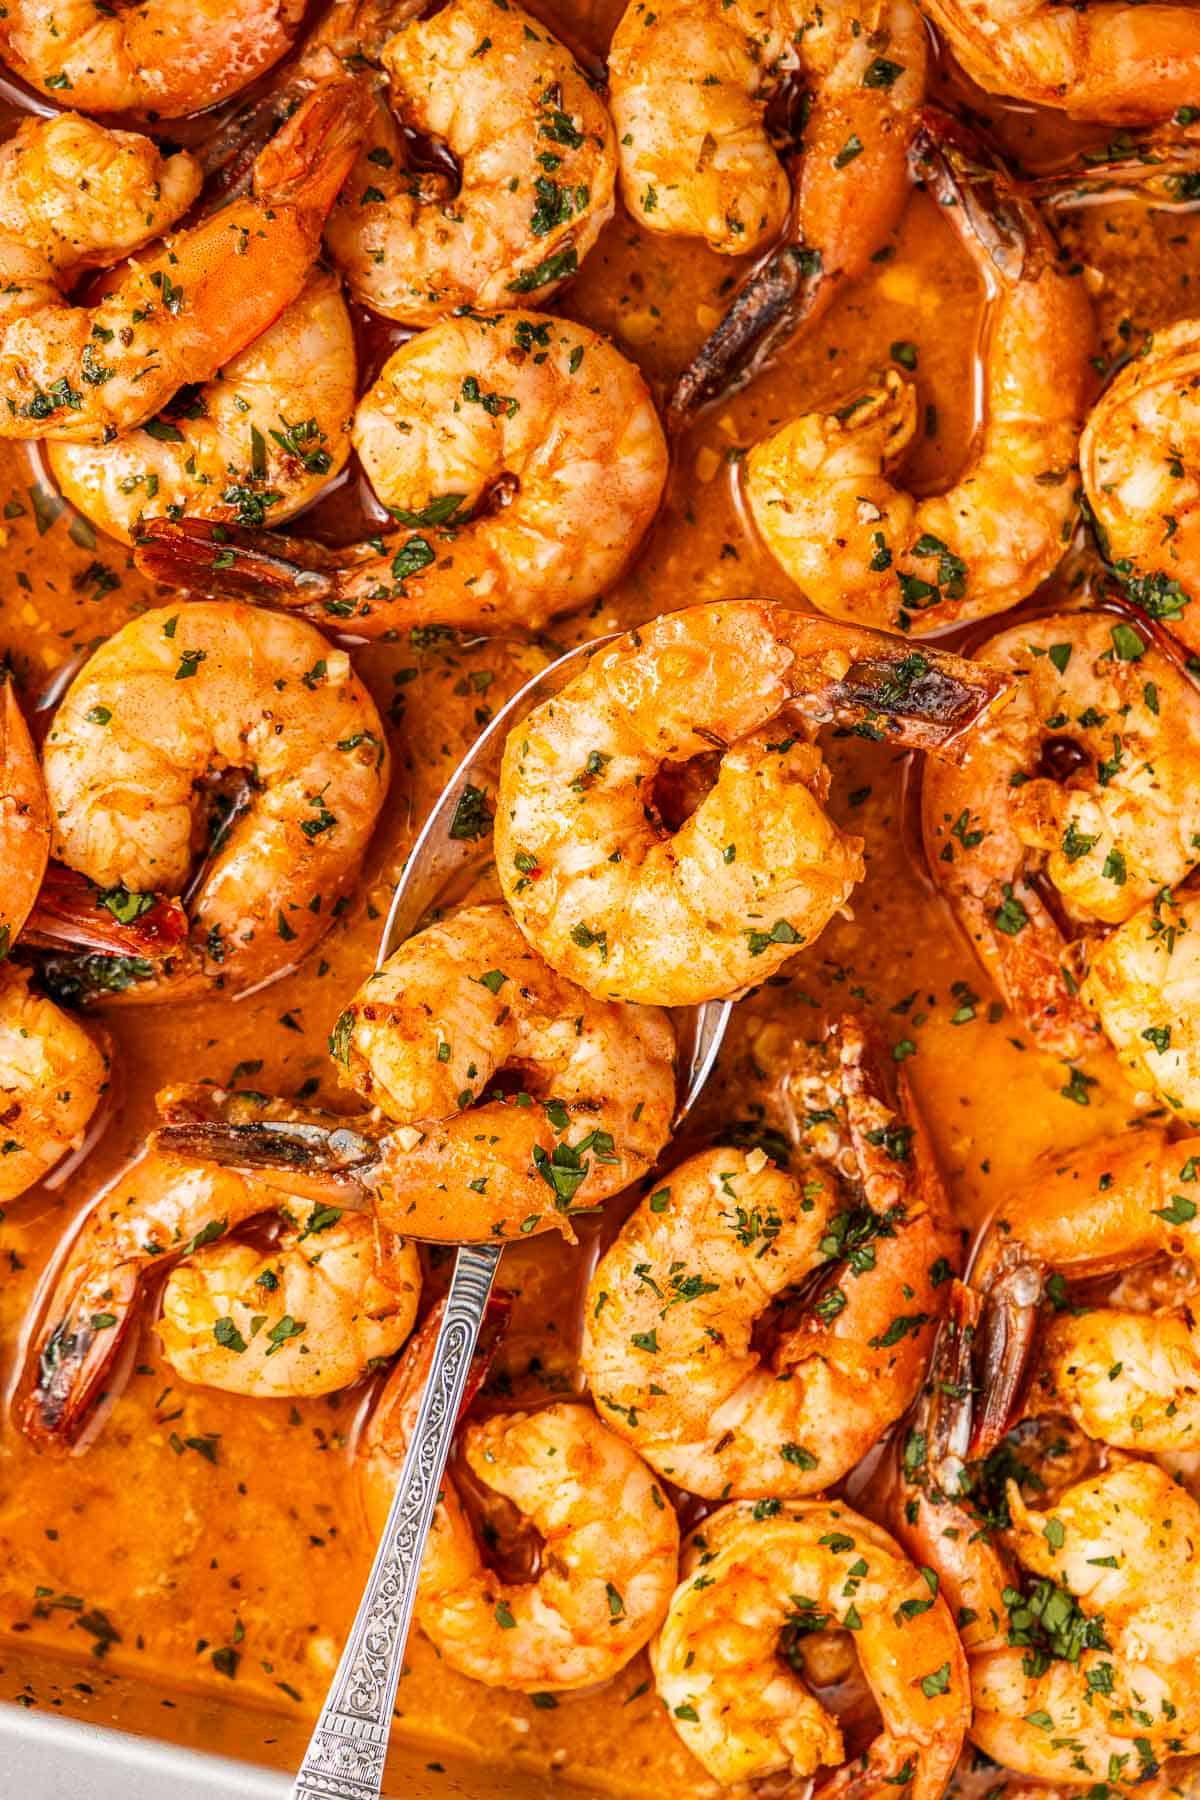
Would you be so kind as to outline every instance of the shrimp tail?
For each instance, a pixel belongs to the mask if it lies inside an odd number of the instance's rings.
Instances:
[[[322,547],[194,517],[186,517],[176,522],[160,519],[149,520],[134,552],[137,568],[157,582],[214,597],[246,599],[292,610],[315,610],[320,618],[337,609],[335,575],[321,566]]]
[[[105,955],[147,958],[158,962],[178,953],[187,942],[189,926],[181,900],[171,896],[130,894],[123,890],[102,891],[81,874],[58,863],[48,865],[28,920],[24,939],[40,949],[65,947]],[[122,911],[127,908],[132,915],[122,919]]]
[[[924,646],[898,654],[894,640],[868,629],[846,629],[848,663],[831,680],[824,659],[825,644],[820,626],[798,615],[786,635],[797,657],[791,675],[795,705],[821,719],[849,727],[862,735],[958,759],[962,738],[1010,685],[1006,675],[977,662]]]
[[[677,378],[668,399],[666,417],[669,434],[677,437],[702,411],[742,390],[803,325],[823,310],[832,289],[816,253],[793,241],[776,248],[754,269],[737,290],[723,318]]]
[[[380,1158],[380,1143],[338,1116],[306,1114],[284,1102],[269,1102],[262,1096],[180,1083],[157,1095],[160,1126],[151,1136],[156,1150],[182,1160],[216,1163],[294,1193],[354,1210],[367,1210],[370,1205],[370,1176]]]
[[[1021,1405],[1032,1370],[1039,1336],[1040,1306],[1044,1292],[1044,1271],[1023,1247],[1015,1246],[1009,1258],[1002,1256],[995,1274],[987,1283],[975,1332],[974,1383],[979,1399],[974,1405],[969,1450],[972,1460],[985,1457],[994,1451],[1021,1415]]]
[[[998,271],[1008,280],[1035,279],[1050,253],[1047,235],[1033,202],[1022,193],[1007,172],[957,120],[937,106],[924,107],[909,152],[910,170],[940,207],[958,207]]]
[[[70,1305],[48,1330],[37,1361],[33,1384],[20,1409],[22,1428],[31,1440],[47,1445],[72,1443],[100,1400],[135,1316],[136,1272],[132,1268],[117,1272],[106,1294],[103,1314],[80,1314]]]
[[[262,149],[255,160],[253,186],[257,197],[276,206],[290,206],[313,221],[313,230],[318,232],[353,164],[366,130],[371,108],[370,96],[360,83],[341,74],[318,84],[283,127]]]

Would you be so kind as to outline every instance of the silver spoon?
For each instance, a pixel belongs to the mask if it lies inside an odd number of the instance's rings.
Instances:
[[[415,1599],[420,1566],[476,1345],[503,1248],[499,1241],[459,1245],[429,1375],[386,1524],[351,1631],[292,1790],[292,1800],[380,1800],[395,1698]],[[504,742],[511,728],[574,675],[605,638],[567,652],[521,688],[496,715],[455,772],[415,842],[393,896],[380,944],[377,967],[422,923],[454,880],[485,859],[480,846],[491,837],[485,797],[495,794]],[[675,1016],[679,1053],[678,1102],[673,1124],[676,1129],[690,1111],[716,1061],[732,1006],[728,1000],[679,1011]]]

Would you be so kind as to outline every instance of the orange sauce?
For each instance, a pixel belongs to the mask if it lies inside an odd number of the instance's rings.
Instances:
[[[314,1714],[341,1646],[372,1551],[354,1487],[353,1445],[374,1391],[367,1385],[316,1401],[252,1401],[182,1384],[161,1360],[149,1306],[132,1362],[95,1437],[75,1456],[38,1455],[0,1411],[0,1693],[106,1719],[105,1680],[121,1673],[260,1711],[209,1711],[209,1739],[242,1755],[271,1758],[271,1740]],[[998,1004],[927,877],[912,826],[907,763],[853,739],[832,741],[833,812],[867,838],[869,873],[848,910],[797,963],[792,978],[744,1001],[696,1130],[702,1136],[745,1114],[763,1088],[758,1053],[772,1034],[850,1000],[876,1012],[915,1079],[963,1225],[979,1222],[1036,1152],[1124,1124],[1132,1099],[1112,1058],[1096,1057],[1085,1107],[1066,1092],[1066,1071],[1039,1053]],[[290,976],[246,1000],[107,1009],[117,1047],[114,1115],[101,1142],[65,1183],[25,1194],[0,1222],[0,1372],[12,1393],[42,1282],[96,1193],[138,1153],[152,1120],[154,1090],[171,1080],[208,1078],[288,1095],[314,1080],[326,1100],[337,1091],[324,1044],[335,1015],[371,966],[389,892],[419,822],[480,723],[542,661],[543,651],[515,641],[461,642],[427,633],[427,641],[365,647],[354,658],[389,721],[396,766],[392,792],[357,899],[314,956]],[[934,205],[915,194],[886,258],[746,392],[708,415],[678,449],[664,511],[630,574],[588,617],[556,626],[559,644],[701,600],[755,593],[796,598],[747,530],[729,454],[800,409],[838,399],[877,371],[898,339],[916,344],[921,395],[938,421],[915,455],[914,482],[931,488],[954,478],[976,423],[967,404],[983,306],[972,273]],[[641,1656],[607,1689],[540,1709],[524,1696],[486,1690],[449,1671],[416,1633],[399,1691],[397,1737],[423,1746],[425,1762],[457,1749],[509,1770],[558,1771],[600,1792],[698,1794],[709,1789],[657,1702]],[[36,454],[0,447],[0,648],[11,658],[26,696],[52,693],[90,647],[158,598],[121,547],[101,538],[54,495]],[[619,214],[562,300],[565,312],[612,334],[659,392],[716,321],[731,265],[693,244],[648,236]],[[1061,235],[1090,273],[1104,358],[1195,307],[1200,275],[1200,221],[1126,201],[1064,215]],[[519,1402],[574,1388],[577,1306],[595,1251],[540,1239],[507,1250],[502,1278],[516,1302],[500,1363]],[[1080,134],[973,93],[1001,143],[1030,164],[1051,159]],[[622,0],[527,0],[581,55],[602,56]],[[58,1680],[26,1675],[31,1649],[65,1658]]]

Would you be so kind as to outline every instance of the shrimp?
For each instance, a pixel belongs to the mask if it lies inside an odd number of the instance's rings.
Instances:
[[[64,95],[79,109],[106,113],[136,111],[158,118],[173,118],[203,110],[235,94],[273,66],[288,51],[304,15],[304,0],[139,0],[135,6],[115,8],[88,0],[56,0],[52,9],[39,0],[7,0],[0,18],[0,56],[21,78],[59,103]]]
[[[44,1177],[68,1152],[83,1147],[89,1125],[109,1086],[111,1054],[106,1034],[90,1032],[50,1000],[30,990],[28,972],[0,962],[0,1204],[10,1202]]]
[[[510,734],[504,754],[495,823],[496,860],[502,887],[522,931],[552,966],[594,995],[676,1006],[737,993],[766,979],[802,944],[813,942],[864,873],[860,839],[844,834],[822,809],[830,781],[819,752],[805,734],[805,724],[836,720],[883,742],[958,754],[957,741],[1001,690],[1003,680],[944,652],[915,651],[881,635],[836,625],[763,602],[735,601],[699,606],[663,616],[597,651],[584,672]],[[661,820],[654,783],[662,764],[714,753],[723,752],[715,785],[672,837]]]
[[[1101,1040],[1098,1021],[1079,995],[1069,963],[1069,941],[1120,923],[1184,878],[1198,859],[1200,823],[1200,697],[1172,658],[1118,612],[1054,613],[992,636],[976,653],[990,666],[1016,676],[1012,701],[970,736],[960,770],[928,765],[923,783],[923,829],[930,870],[999,991],[1043,1049],[1070,1060]]]
[[[1073,118],[1123,124],[1158,123],[1194,101],[1200,85],[1200,44],[1194,7],[1186,4],[1129,4],[1124,0],[1093,0],[1084,8],[1055,4],[1050,0],[928,0],[927,12],[946,37],[963,68],[983,89],[1064,111]]]
[[[980,1297],[981,1320],[974,1337],[981,1398],[973,1409],[969,1391],[950,1400],[949,1411],[972,1414],[971,1453],[986,1456],[1022,1411],[1067,1413],[1090,1438],[1146,1453],[1200,1448],[1200,1340],[1188,1305],[1140,1312],[1109,1304],[1055,1311],[1039,1334],[1038,1315],[1047,1292],[1061,1300],[1060,1284],[1130,1269],[1167,1254],[1200,1271],[1200,1233],[1194,1224],[1199,1208],[1189,1194],[1200,1172],[1200,1137],[1171,1142],[1162,1131],[1146,1128],[1096,1140],[1069,1153],[1052,1152],[1038,1159],[981,1246],[971,1280]]]
[[[536,1411],[503,1413],[460,1427],[459,1453],[476,1482],[508,1502],[539,1535],[537,1570],[527,1581],[505,1580],[485,1558],[462,1500],[453,1462],[445,1475],[422,1561],[415,1613],[417,1622],[448,1665],[487,1685],[539,1693],[587,1687],[611,1678],[643,1647],[664,1618],[677,1576],[679,1537],[676,1515],[647,1466],[584,1405],[558,1402]],[[384,1390],[357,1455],[364,1506],[374,1535],[381,1534],[405,1454],[432,1347],[432,1333],[419,1333]]]
[[[606,339],[572,322],[531,312],[452,318],[409,341],[391,356],[355,414],[354,445],[377,494],[406,529],[344,553],[181,521],[153,523],[138,554],[139,567],[158,580],[211,592],[240,595],[301,611],[317,623],[371,637],[423,624],[538,629],[557,613],[576,608],[612,587],[657,510],[668,468],[662,429],[642,376]]]
[[[1125,365],[1091,412],[1081,438],[1080,459],[1085,491],[1106,552],[1129,597],[1153,618],[1159,618],[1191,650],[1200,649],[1200,618],[1193,622],[1189,610],[1192,596],[1200,593],[1200,320],[1183,320],[1155,333],[1144,354]]]
[[[10,669],[0,663],[0,887],[0,961],[7,957],[34,905],[48,864],[51,833],[50,818],[38,758],[17,696]]]
[[[710,1498],[751,1495],[801,1496],[827,1488],[847,1472],[912,1401],[925,1372],[932,1332],[957,1246],[931,1147],[902,1075],[899,1103],[862,1020],[839,1019],[823,1045],[805,1047],[790,1075],[812,1117],[794,1173],[770,1165],[763,1152],[718,1148],[690,1158],[642,1203],[597,1266],[588,1289],[581,1363],[602,1415],[673,1483]],[[756,1322],[801,1281],[806,1283],[803,1311],[795,1323],[785,1311],[769,1357],[758,1346]],[[806,1279],[824,1264],[818,1290]]]
[[[253,196],[241,197],[135,260],[106,296],[92,306],[68,306],[51,278],[57,265],[43,244],[18,254],[0,322],[0,436],[104,443],[152,418],[185,383],[205,382],[269,327],[303,288],[318,247],[324,218],[347,172],[361,135],[363,99],[357,86],[346,78],[327,81],[310,95],[256,159]],[[102,260],[97,249],[108,223],[102,206],[81,239],[86,262]],[[170,204],[190,177],[185,171],[171,177]],[[132,229],[123,211],[117,222],[126,233]]]
[[[1159,1466],[1111,1452],[1104,1466],[1047,1493],[1035,1512],[1008,1471],[1026,1473],[1023,1459],[1010,1453],[997,1467],[999,1494],[986,1509],[930,1488],[922,1461],[923,1443],[910,1433],[903,1452],[909,1475],[893,1492],[896,1535],[957,1612],[968,1657],[973,1712],[968,1735],[987,1755],[1022,1776],[1078,1787],[1083,1778],[1108,1783],[1113,1794],[1133,1788],[1140,1794],[1161,1763],[1168,1778],[1175,1760],[1200,1748],[1193,1720],[1194,1661],[1200,1644],[1195,1565],[1200,1541],[1200,1506]],[[1030,1483],[1041,1489],[1041,1477],[1029,1470]]]
[[[368,1198],[385,1227],[417,1238],[456,1241],[520,1236],[553,1229],[573,1240],[572,1216],[593,1209],[648,1171],[668,1137],[675,1100],[675,1043],[670,1021],[660,1012],[597,1001],[554,973],[526,943],[501,904],[489,903],[466,908],[410,938],[362,988],[335,1024],[329,1044],[343,1083],[379,1107],[392,1124],[313,1123],[292,1133],[268,1115],[256,1121],[223,1116],[220,1098],[182,1088],[163,1097],[168,1123],[157,1142],[175,1154],[216,1158],[288,1187],[303,1172],[313,1193]]]
[[[1200,1124],[1200,1008],[1196,998],[1200,981],[1200,896],[1185,888],[1174,894],[1164,888],[1146,905],[1091,949],[1081,995],[1095,1014],[1138,1093],[1162,1101],[1193,1124]]]
[[[42,756],[56,857],[96,885],[94,904],[134,921],[157,893],[187,893],[187,938],[166,952],[164,965],[127,989],[129,999],[167,1000],[216,986],[233,995],[262,984],[298,963],[332,924],[338,900],[351,889],[387,788],[388,758],[382,721],[346,657],[306,623],[232,603],[201,603],[153,610],[127,623],[96,651],[70,685],[54,718]],[[215,826],[199,876],[193,880],[193,861],[206,833],[205,787],[237,778],[241,787],[222,813],[218,789]]]
[[[83,272],[137,251],[175,223],[197,197],[201,183],[200,163],[184,150],[164,155],[152,139],[137,133],[111,130],[75,113],[64,113],[50,119],[26,118],[0,149],[0,325],[38,309],[62,306],[66,292]],[[100,342],[96,340],[84,366],[95,369]]]
[[[64,496],[104,531],[127,544],[136,540],[147,518],[186,512],[254,527],[281,522],[308,505],[348,462],[357,366],[351,320],[335,276],[314,271],[301,293],[270,327],[196,392],[190,389],[185,409],[126,433],[113,445],[52,442],[48,447],[49,463]]]
[[[718,254],[766,253],[731,301],[725,318],[681,377],[670,404],[674,424],[744,381],[799,325],[820,316],[842,283],[860,276],[897,221],[908,194],[907,152],[924,92],[927,55],[923,21],[909,0],[839,0],[815,10],[797,0],[731,0],[721,8],[701,0],[632,0],[617,26],[610,53],[611,102],[620,146],[622,192],[628,212],[648,231],[703,238]],[[803,141],[780,161],[775,113],[799,110],[795,89],[804,88]]]
[[[212,1244],[175,1266],[167,1281],[156,1329],[165,1359],[182,1378],[192,1383],[259,1397],[319,1396],[347,1387],[394,1354],[408,1337],[415,1319],[421,1280],[417,1248],[384,1232],[367,1215],[318,1206],[300,1208],[289,1218],[274,1194],[268,1201],[286,1220],[277,1242],[268,1251],[233,1239]]]
[[[175,1288],[161,1330],[166,1357],[188,1378],[237,1392],[307,1394],[328,1392],[361,1376],[375,1356],[399,1348],[411,1327],[420,1275],[414,1249],[378,1244],[373,1256],[358,1223],[334,1240],[349,1286],[339,1294],[337,1280],[323,1284],[316,1259],[323,1233],[339,1230],[339,1213],[244,1178],[232,1170],[192,1165],[149,1150],[98,1194],[58,1273],[34,1338],[20,1412],[23,1431],[40,1443],[70,1444],[77,1438],[110,1385],[123,1348],[138,1322],[157,1273],[200,1256],[201,1276]],[[225,1237],[252,1219],[281,1212],[288,1223],[281,1254],[249,1253],[260,1274],[274,1274],[277,1286],[262,1281],[252,1306],[236,1279],[250,1276],[250,1258],[236,1259]],[[283,1308],[292,1296],[315,1309],[297,1317]],[[230,1312],[217,1317],[214,1302],[225,1297]],[[373,1323],[354,1316],[359,1307],[373,1310]],[[357,1237],[361,1254],[346,1254]],[[196,1341],[207,1330],[212,1342]]]
[[[844,1504],[817,1499],[732,1503],[706,1518],[684,1547],[679,1585],[650,1654],[657,1688],[684,1743],[716,1780],[729,1786],[783,1772],[803,1778],[824,1766],[845,1764],[817,1793],[885,1795],[899,1786],[918,1800],[940,1800],[962,1747],[971,1712],[966,1660],[945,1602],[888,1533]],[[882,1729],[862,1757],[846,1764],[841,1729],[801,1679],[802,1646],[813,1633],[849,1631],[882,1718]]]
[[[755,523],[769,551],[817,608],[831,616],[920,635],[1005,609],[1023,598],[1053,571],[1066,550],[1077,513],[1076,453],[1084,409],[1092,315],[1082,281],[1057,264],[1057,250],[1037,210],[998,174],[969,163],[954,144],[923,131],[914,149],[914,162],[975,265],[990,303],[984,359],[983,423],[965,468],[949,491],[919,499],[892,478],[896,466],[918,433],[917,386],[893,369],[839,407],[801,415],[752,448],[745,466],[745,493]]]
[[[454,0],[428,18],[410,19],[381,51],[396,115],[380,104],[367,142],[326,229],[326,243],[356,298],[373,310],[411,325],[429,325],[461,307],[495,308],[519,300],[545,301],[575,272],[613,213],[617,151],[608,111],[569,52],[537,19],[509,0]],[[406,145],[405,128],[443,144],[457,165],[455,178],[414,168]]]

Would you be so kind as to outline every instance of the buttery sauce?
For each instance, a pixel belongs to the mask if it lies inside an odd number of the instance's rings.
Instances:
[[[105,1718],[104,1682],[122,1673],[211,1698],[209,1740],[236,1754],[263,1758],[284,1714],[306,1728],[335,1665],[372,1552],[355,1488],[354,1445],[374,1392],[369,1384],[316,1401],[253,1401],[183,1384],[160,1358],[150,1306],[93,1431],[73,1456],[37,1454],[0,1413],[0,1694]],[[835,815],[867,839],[868,875],[849,906],[793,970],[743,1003],[691,1136],[708,1139],[764,1101],[772,1040],[816,1023],[823,1008],[862,1004],[878,1015],[913,1078],[964,1226],[980,1221],[1036,1152],[1128,1123],[1133,1099],[1112,1057],[1095,1056],[1083,1084],[1034,1048],[1000,1006],[926,876],[913,821],[913,768],[858,739],[829,740]],[[302,968],[246,1000],[106,1008],[116,1047],[114,1094],[106,1134],[67,1178],[25,1194],[0,1221],[0,1371],[11,1402],[48,1272],[95,1196],[139,1154],[163,1083],[197,1079],[337,1101],[325,1036],[372,963],[391,886],[423,816],[478,727],[545,658],[544,647],[426,633],[354,653],[388,723],[395,761],[392,791],[356,901]],[[933,489],[952,480],[971,441],[983,304],[974,276],[935,205],[915,193],[886,256],[746,392],[708,415],[678,449],[663,513],[630,573],[587,617],[557,623],[558,646],[700,600],[751,594],[789,597],[787,580],[755,543],[738,499],[736,451],[797,411],[841,397],[878,371],[896,344],[913,345],[930,428],[910,467],[916,486]],[[396,1737],[421,1746],[436,1777],[438,1752],[476,1754],[503,1771],[555,1772],[596,1792],[704,1794],[713,1786],[684,1750],[654,1693],[643,1655],[604,1690],[538,1706],[525,1696],[486,1690],[447,1669],[417,1632],[399,1690]],[[37,453],[0,448],[0,640],[27,697],[49,706],[86,653],[133,614],[163,597],[56,495]],[[564,312],[612,335],[659,393],[715,323],[735,266],[694,244],[648,236],[619,213],[561,302]],[[1194,306],[1200,274],[1200,220],[1109,200],[1058,216],[1059,231],[1095,296],[1100,371]],[[619,1221],[611,1216],[574,1251],[545,1237],[507,1249],[501,1279],[515,1300],[495,1372],[508,1405],[575,1391],[578,1307],[594,1258]],[[1028,167],[1052,165],[1082,134],[943,78],[945,94],[987,120],[996,140]],[[526,0],[585,59],[601,59],[623,0]],[[331,537],[353,532],[353,481],[317,508],[317,526]],[[63,1657],[61,1681],[28,1675],[30,1650]],[[447,1260],[433,1255],[428,1299]]]

